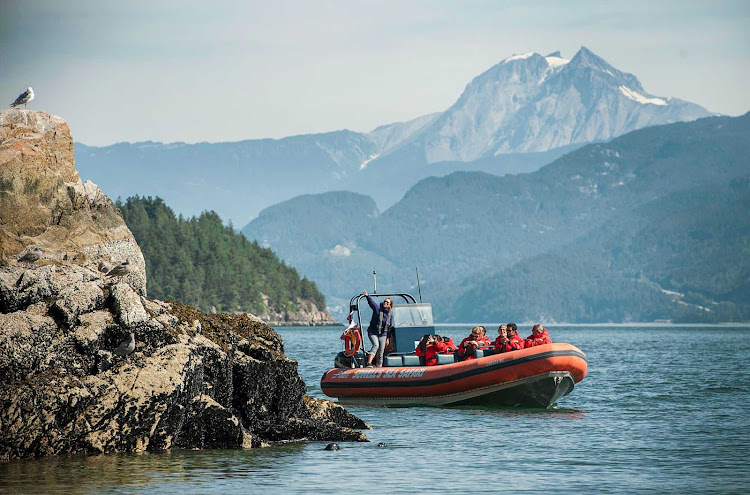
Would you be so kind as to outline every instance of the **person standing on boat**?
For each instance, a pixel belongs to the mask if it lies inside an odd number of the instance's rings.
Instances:
[[[532,329],[532,335],[527,337],[524,344],[525,348],[547,344],[551,344],[552,342],[550,338],[546,329],[540,324],[535,324]]]
[[[475,359],[474,351],[479,347],[490,346],[493,344],[487,336],[486,338],[486,329],[482,326],[477,326],[472,328],[470,336],[462,340],[458,348],[458,356],[460,360],[468,360]]]
[[[362,291],[365,296],[373,312],[368,329],[368,336],[371,342],[372,346],[368,352],[367,361],[367,366],[372,366],[374,359],[377,367],[382,367],[383,359],[387,338],[393,334],[394,328],[392,314],[393,303],[391,298],[386,298],[380,306],[366,291]]]

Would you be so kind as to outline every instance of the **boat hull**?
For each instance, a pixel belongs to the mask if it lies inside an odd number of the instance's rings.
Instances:
[[[340,403],[350,405],[396,406],[429,405],[433,406],[466,405],[549,408],[560,398],[571,392],[575,384],[585,377],[587,366],[585,354],[577,348],[568,344],[549,344],[447,365],[431,366],[344,369],[332,369],[325,373],[321,380],[321,388],[326,395],[337,398]]]

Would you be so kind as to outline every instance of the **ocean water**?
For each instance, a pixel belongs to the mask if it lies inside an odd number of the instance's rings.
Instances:
[[[588,376],[552,410],[453,408],[349,408],[374,428],[366,432],[370,443],[341,443],[339,452],[324,451],[326,442],[284,445],[248,451],[218,450],[91,456],[69,455],[43,459],[0,463],[0,493],[216,494],[273,493],[516,493],[750,493],[750,326],[550,326],[550,337],[557,342],[570,342],[588,354]],[[309,394],[323,398],[318,381],[340,348],[341,327],[293,327],[277,329],[284,339],[287,355],[297,360]],[[468,334],[469,326],[438,327],[437,332],[458,340]]]

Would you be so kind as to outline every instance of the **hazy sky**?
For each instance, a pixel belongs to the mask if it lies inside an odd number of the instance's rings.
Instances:
[[[354,1],[320,1],[166,2],[42,1],[26,2],[0,1],[0,95],[7,105],[30,84],[37,95],[30,107],[62,116],[69,122],[75,140],[92,146],[124,141],[232,141],[349,129],[368,132],[379,125],[410,119],[450,107],[472,79],[509,55],[534,51],[544,54],[559,50],[569,59],[583,44],[622,71],[635,74],[649,93],[686,99],[717,112],[736,116],[750,110],[750,2],[746,1],[501,1]]]

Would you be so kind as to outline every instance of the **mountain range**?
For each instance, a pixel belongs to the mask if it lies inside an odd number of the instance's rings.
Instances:
[[[76,142],[76,159],[81,177],[95,181],[109,197],[160,196],[182,215],[197,215],[205,210],[214,210],[223,218],[243,226],[264,208],[302,194],[344,190],[367,192],[382,209],[392,205],[413,185],[426,177],[449,174],[456,171],[482,171],[498,175],[533,171],[585,143],[604,141],[645,126],[696,119],[712,114],[698,105],[673,98],[648,94],[635,76],[618,70],[583,46],[569,61],[558,52],[545,56],[535,53],[507,57],[469,83],[454,105],[444,111],[416,118],[407,122],[384,125],[366,134],[345,130],[328,133],[224,143],[121,143],[96,148]],[[390,187],[372,187],[387,176]]]
[[[377,268],[379,288],[386,290],[414,290],[414,267],[419,267],[423,291],[434,304],[436,317],[443,321],[502,320],[587,321],[649,321],[665,319],[692,321],[737,321],[750,317],[750,113],[738,118],[716,117],[637,130],[606,142],[583,146],[532,173],[498,176],[477,172],[457,172],[444,177],[427,178],[414,185],[399,202],[381,213],[372,197],[344,192],[300,196],[266,209],[242,230],[245,235],[272,249],[320,287],[332,307],[369,285],[369,271]]]

